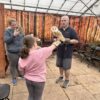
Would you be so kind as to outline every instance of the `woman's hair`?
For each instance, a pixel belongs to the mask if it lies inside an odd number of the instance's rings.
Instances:
[[[17,21],[13,18],[10,18],[8,21],[8,25],[11,25],[13,23],[11,22],[15,22]]]
[[[30,36],[31,35],[26,35],[23,40],[23,44],[24,44],[23,48],[21,49],[20,56],[23,60],[24,59],[28,57],[30,49],[32,48],[35,42],[35,41],[34,37]]]

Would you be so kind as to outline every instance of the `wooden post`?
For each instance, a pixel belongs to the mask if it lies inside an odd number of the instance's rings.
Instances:
[[[36,31],[37,26],[36,25],[37,15],[38,14],[34,13],[34,36],[37,36],[37,29]]]
[[[44,43],[44,37],[45,33],[44,35],[45,31],[45,14],[43,14],[43,23],[42,28],[43,26],[42,33],[42,40]]]
[[[2,4],[0,4],[0,78],[6,77],[5,76],[5,71],[6,63],[5,58],[5,54],[4,41],[4,37],[3,39],[4,35],[4,5]]]

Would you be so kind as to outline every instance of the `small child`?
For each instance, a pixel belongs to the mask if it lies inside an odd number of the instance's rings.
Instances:
[[[53,51],[61,42],[58,40],[54,42],[53,43],[51,46],[47,47],[45,47],[37,49],[37,43],[35,38],[31,35],[27,35],[24,37],[23,44],[24,42],[24,47],[21,51],[21,55],[19,61],[19,70],[24,73],[24,77],[26,81],[26,84],[28,89],[29,95],[29,99],[27,100],[41,100],[43,91],[44,89],[44,87],[46,79],[46,59],[51,55]]]

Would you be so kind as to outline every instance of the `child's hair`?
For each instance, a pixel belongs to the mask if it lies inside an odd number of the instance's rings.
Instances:
[[[20,57],[23,59],[27,58],[28,57],[30,48],[32,48],[35,42],[35,41],[34,37],[33,37],[29,35],[28,35],[24,37],[23,42],[24,45],[20,53]]]

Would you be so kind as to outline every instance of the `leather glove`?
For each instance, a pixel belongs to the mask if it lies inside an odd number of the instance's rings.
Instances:
[[[60,41],[56,41],[51,44],[56,46],[56,47],[60,45],[62,43]]]
[[[63,43],[68,44],[70,43],[70,38],[65,38],[65,42]]]
[[[56,26],[52,26],[51,29],[51,33],[52,31],[53,36],[57,37],[60,41],[64,42],[65,40],[64,36],[62,34]]]

